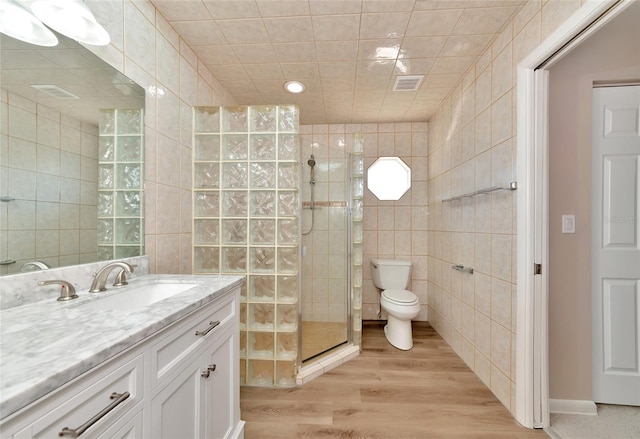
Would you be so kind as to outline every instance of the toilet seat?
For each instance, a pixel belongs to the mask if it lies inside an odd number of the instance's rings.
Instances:
[[[412,292],[408,290],[392,289],[384,290],[381,295],[385,299],[391,303],[398,305],[406,306],[413,305],[418,303],[418,299],[416,295]]]

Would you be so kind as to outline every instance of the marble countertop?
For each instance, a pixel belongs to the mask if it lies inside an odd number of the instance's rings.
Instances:
[[[131,280],[127,286],[117,288],[108,286],[108,292],[91,294],[86,291],[78,291],[79,298],[66,302],[49,299],[0,311],[0,419],[7,417],[18,410],[174,322],[244,282],[244,276],[208,275],[146,275]],[[193,283],[197,285],[171,297],[147,306],[129,310],[107,310],[79,309],[83,304],[117,294],[126,294],[127,290],[154,283]]]

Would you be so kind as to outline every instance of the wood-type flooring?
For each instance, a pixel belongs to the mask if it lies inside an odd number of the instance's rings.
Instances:
[[[245,439],[344,438],[383,439],[531,439],[548,437],[543,431],[522,428],[480,380],[427,323],[414,322],[414,348],[409,351],[401,351],[389,345],[384,336],[381,322],[365,322],[363,333],[363,349],[360,355],[302,386],[290,389],[274,389],[251,387],[241,387],[241,418],[246,421]]]

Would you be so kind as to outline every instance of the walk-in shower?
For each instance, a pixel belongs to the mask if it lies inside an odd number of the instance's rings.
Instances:
[[[351,150],[329,147],[326,141],[321,149],[306,142],[301,147],[297,106],[194,107],[193,124],[193,272],[200,274],[244,274],[248,280],[243,288],[238,312],[240,319],[239,349],[240,353],[240,384],[271,387],[293,387],[300,377],[304,359],[313,362],[317,355],[345,343],[354,343],[350,353],[356,352],[361,339],[362,257],[362,147],[358,142],[360,154],[351,154]],[[318,345],[309,351],[307,345],[315,339],[304,329],[310,320],[319,328]],[[337,332],[337,341],[324,342]]]
[[[304,154],[308,148],[312,151],[302,173],[302,180],[311,184],[302,186],[302,198],[303,212],[301,225],[304,231],[302,236],[301,341],[301,362],[311,362],[318,356],[337,347],[353,341],[350,324],[352,320],[353,230],[353,213],[354,187],[357,193],[358,184],[354,184],[353,154],[343,148],[336,147],[345,143],[346,134],[336,140],[337,145],[328,145],[322,142],[303,142],[301,146]]]

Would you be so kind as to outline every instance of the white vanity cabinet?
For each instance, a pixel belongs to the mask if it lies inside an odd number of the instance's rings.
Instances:
[[[215,309],[205,309],[197,313],[191,320],[168,331],[151,349],[153,370],[152,380],[153,394],[151,404],[151,437],[155,439],[194,438],[232,438],[241,437],[239,411],[239,331],[237,299],[219,302]]]
[[[235,287],[197,310],[148,337],[0,422],[0,437],[18,439],[64,437],[99,438],[141,438],[166,439],[187,438],[220,439],[243,438],[244,423],[240,419],[239,388],[239,322],[238,315],[240,287]]]

